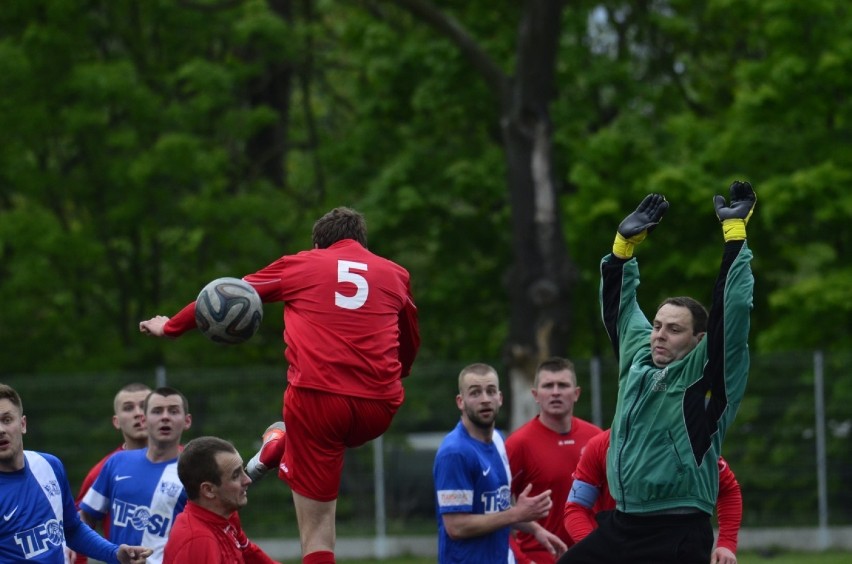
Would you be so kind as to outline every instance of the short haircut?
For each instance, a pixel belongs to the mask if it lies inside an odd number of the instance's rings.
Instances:
[[[15,389],[8,385],[0,383],[0,399],[8,399],[11,403],[17,407],[20,413],[23,414],[23,410],[22,401],[19,394]]]
[[[123,393],[143,392],[141,391],[149,392],[151,391],[150,387],[142,383],[134,382],[125,385],[115,394],[113,402],[115,411],[118,411],[118,407],[116,403],[119,395]]]
[[[216,455],[221,452],[230,453],[238,453],[232,443],[221,438],[210,436],[201,436],[188,442],[179,456],[177,469],[179,478],[185,489],[190,500],[197,500],[200,495],[200,488],[203,482],[210,482],[217,486],[221,484],[221,470],[216,460]]]
[[[367,230],[366,221],[362,214],[348,207],[337,207],[328,212],[316,221],[313,227],[312,234],[313,243],[317,248],[324,249],[339,241],[346,239],[353,239],[365,247],[367,246]]]
[[[463,368],[459,374],[458,381],[459,393],[463,392],[463,383],[464,377],[468,374],[474,374],[482,376],[488,375],[492,373],[497,375],[497,371],[490,365],[483,363],[473,363]]]
[[[672,305],[687,308],[691,313],[693,324],[693,334],[703,333],[707,331],[708,313],[705,307],[698,301],[690,297],[681,296],[679,297],[671,297],[667,298],[658,306],[657,311],[665,305]]]
[[[555,372],[566,370],[570,371],[573,377],[574,385],[577,385],[576,371],[573,362],[567,359],[560,357],[550,357],[539,364],[535,372],[534,385],[537,387],[539,380],[539,375],[542,371]]]
[[[177,395],[181,398],[183,409],[185,414],[189,413],[188,401],[184,395],[179,391],[170,387],[165,386],[163,387],[159,387],[149,393],[144,401],[143,408],[144,413],[147,414],[150,397],[155,394],[166,397]]]

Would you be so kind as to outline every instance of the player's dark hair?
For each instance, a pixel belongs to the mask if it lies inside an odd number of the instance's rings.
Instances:
[[[185,414],[189,413],[188,401],[184,395],[179,391],[170,387],[165,386],[163,387],[159,387],[149,393],[145,399],[143,405],[143,411],[147,416],[149,401],[152,395],[156,394],[165,397],[176,395],[181,398],[183,409]]]
[[[570,371],[574,376],[574,385],[576,385],[576,371],[573,362],[567,359],[560,357],[551,357],[539,363],[535,373],[534,385],[537,386],[539,379],[539,375],[542,371],[553,372],[560,372],[564,370]]]
[[[682,297],[671,297],[667,298],[658,306],[657,311],[665,305],[672,305],[687,308],[691,313],[693,324],[693,334],[703,333],[707,331],[708,313],[705,307],[698,301],[690,297],[680,296]]]
[[[194,501],[199,499],[201,485],[205,482],[209,482],[215,485],[221,485],[221,471],[216,460],[216,455],[221,452],[230,453],[237,453],[236,449],[230,442],[220,438],[211,436],[201,436],[188,442],[179,456],[177,470],[179,478],[187,493],[188,498]]]
[[[313,227],[312,234],[313,243],[317,248],[324,249],[339,241],[346,239],[353,239],[365,247],[367,246],[367,231],[366,220],[359,212],[347,207],[337,207],[328,212],[316,221]]]
[[[8,385],[0,383],[0,399],[7,399],[14,405],[18,408],[21,414],[23,414],[23,410],[22,401],[19,395],[15,389]]]

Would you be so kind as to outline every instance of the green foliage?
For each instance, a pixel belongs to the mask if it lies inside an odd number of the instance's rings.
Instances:
[[[421,360],[497,358],[510,328],[506,274],[513,261],[507,154],[502,144],[501,96],[454,44],[396,3],[299,2],[293,13],[282,13],[280,4],[255,0],[202,10],[173,1],[7,0],[0,15],[0,292],[6,297],[0,322],[3,373],[127,368],[148,370],[158,365],[195,370],[227,366],[266,365],[282,370],[280,304],[267,306],[261,333],[241,347],[216,347],[195,333],[171,342],[139,336],[139,320],[180,310],[210,278],[254,271],[284,254],[308,248],[313,219],[334,205],[352,205],[368,215],[371,248],[410,269],[424,337]],[[852,17],[846,4],[830,0],[802,2],[752,0],[671,1],[667,3],[567,2],[556,55],[557,88],[547,95],[564,237],[576,270],[572,298],[572,340],[563,353],[578,357],[609,353],[597,306],[598,260],[609,250],[617,224],[648,191],[663,192],[673,207],[637,253],[644,277],[639,299],[647,312],[669,293],[709,299],[723,239],[710,200],[737,178],[753,182],[759,199],[749,230],[756,280],[751,345],[763,353],[818,348],[838,354],[852,350],[852,270],[849,266],[852,166],[849,156],[852,106]],[[451,18],[514,89],[528,87],[515,59],[523,2],[437,0],[421,3]],[[794,435],[809,415],[803,405],[767,406],[758,392],[785,367],[756,368],[730,444],[742,457],[789,465],[796,453],[736,432],[764,421],[782,421]],[[409,431],[442,420],[429,394],[452,396],[453,366],[411,381]],[[842,371],[831,381],[832,410],[852,402],[848,373]],[[783,487],[773,469],[745,479],[754,493]],[[80,429],[72,417],[56,413],[56,425]],[[849,448],[838,440],[828,447],[839,453]]]

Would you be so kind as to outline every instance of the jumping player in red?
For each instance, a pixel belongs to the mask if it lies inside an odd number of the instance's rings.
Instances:
[[[574,404],[579,400],[581,390],[577,383],[577,378],[573,363],[566,359],[556,357],[545,360],[537,367],[532,393],[540,409],[540,413],[511,434],[506,441],[506,447],[512,472],[512,494],[517,497],[528,485],[532,485],[531,495],[547,490],[552,490],[552,497],[556,502],[545,519],[537,521],[541,526],[557,536],[569,547],[574,544],[562,525],[562,504],[571,489],[573,471],[587,442],[602,431],[599,427],[573,415]],[[546,550],[531,534],[519,531],[511,544],[516,559],[519,564],[551,564],[555,562],[555,556]]]
[[[574,485],[564,507],[564,528],[576,544],[597,527],[595,516],[598,512],[616,509],[616,503],[609,491],[606,472],[606,458],[610,443],[610,431],[607,430],[588,441],[574,473]],[[742,519],[742,496],[740,487],[732,470],[721,456],[718,461],[719,473],[719,491],[716,504],[719,532],[716,546],[711,555],[710,564],[737,564],[736,553],[738,541],[738,534]]]
[[[293,492],[304,562],[309,564],[334,563],[335,515],[345,449],[361,445],[385,433],[405,397],[401,379],[409,374],[420,344],[417,311],[411,294],[409,275],[404,268],[367,250],[367,232],[364,217],[350,208],[333,208],[313,225],[313,249],[285,256],[257,272],[243,278],[256,289],[264,302],[283,302],[288,385],[284,394],[283,425],[271,428],[264,438],[265,467],[279,467],[279,477],[288,483]],[[140,323],[140,331],[156,336],[176,337],[196,327],[194,301],[173,317],[158,316]]]

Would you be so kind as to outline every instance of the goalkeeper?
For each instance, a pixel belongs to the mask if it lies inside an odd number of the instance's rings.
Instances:
[[[619,363],[619,388],[617,406],[611,429],[611,445],[607,457],[607,477],[617,510],[599,514],[599,527],[561,557],[559,563],[612,563],[645,562],[680,564],[708,564],[714,540],[710,520],[718,493],[718,463],[722,442],[743,397],[749,368],[748,339],[754,282],[750,266],[752,255],[746,243],[746,226],[757,200],[750,183],[737,181],[730,186],[730,205],[723,196],[714,197],[715,212],[722,224],[725,243],[721,266],[713,292],[710,314],[693,298],[679,297],[664,299],[650,324],[635,301],[640,272],[632,250],[657,226],[669,206],[663,195],[651,194],[619,226],[612,252],[602,260],[600,297],[604,324]],[[582,490],[571,495],[583,496]]]

